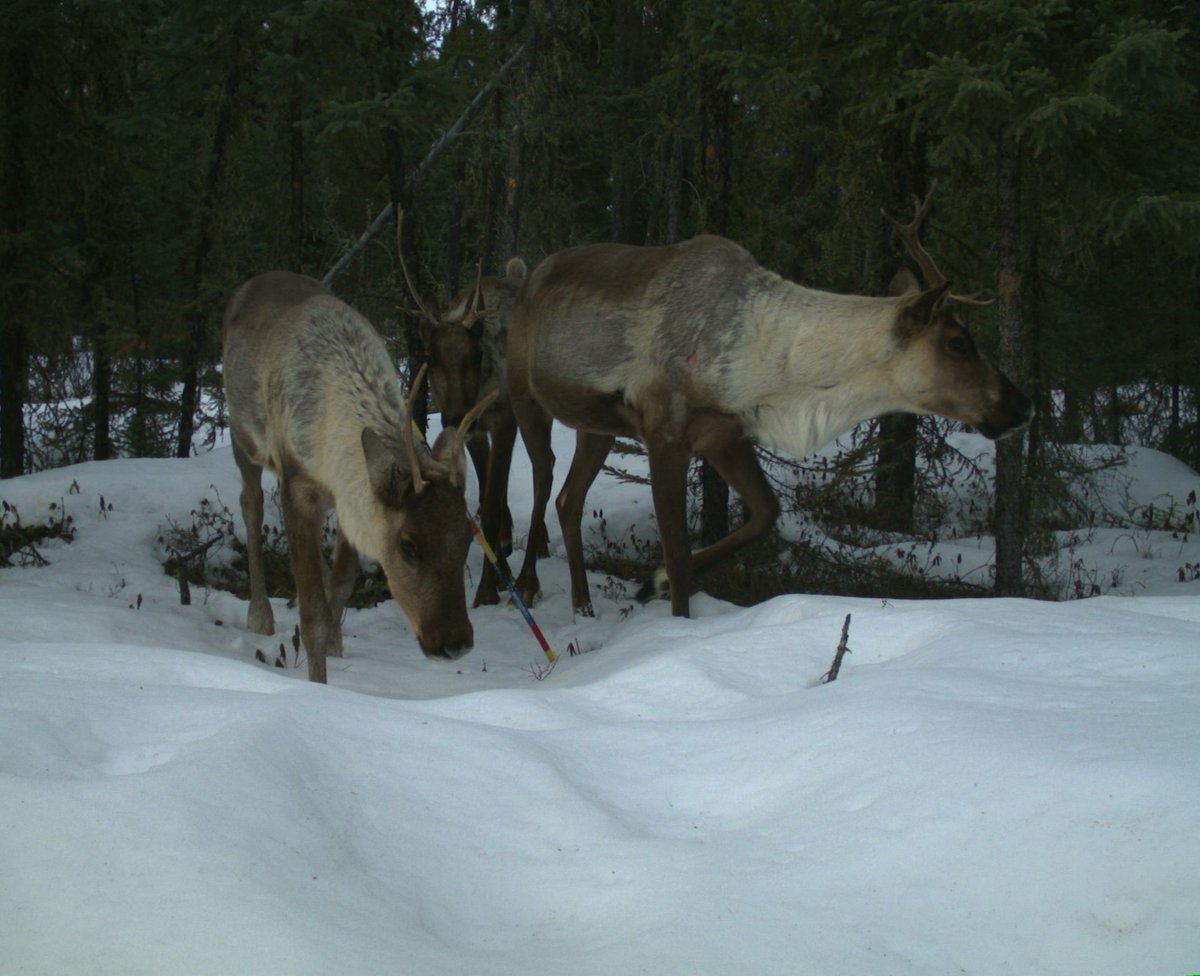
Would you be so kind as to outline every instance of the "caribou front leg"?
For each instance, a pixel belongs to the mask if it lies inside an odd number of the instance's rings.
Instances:
[[[326,597],[330,610],[331,619],[340,626],[343,613],[358,577],[360,569],[358,551],[349,543],[339,526],[337,536],[333,564],[326,585]],[[331,652],[331,656],[339,655]]]
[[[689,601],[691,590],[691,556],[687,527],[686,499],[688,466],[690,461],[690,453],[679,439],[653,438],[646,441],[652,493],[664,557],[664,565],[670,588],[672,612],[674,616],[686,617],[690,615]]]
[[[299,484],[285,472],[280,479],[280,497],[291,565],[297,591],[301,638],[307,653],[309,680],[322,683],[327,681],[326,656],[340,657],[342,653],[340,626],[333,618],[327,601],[323,578],[320,542],[324,511],[316,501],[314,489],[301,479]]]
[[[251,460],[241,446],[236,431],[232,437],[234,458],[242,476],[243,484],[240,496],[240,502],[246,533],[247,560],[250,586],[250,599],[247,617],[247,627],[251,632],[271,636],[274,632],[274,619],[266,588],[262,538],[264,507],[264,497],[261,483],[262,467]]]
[[[552,488],[555,457],[551,446],[552,418],[534,402],[525,387],[523,392],[517,381],[518,372],[510,368],[510,391],[513,408],[533,471],[533,502],[525,557],[515,585],[522,599],[528,606],[532,606],[541,593],[536,565],[539,555],[548,548],[545,514]]]
[[[587,581],[581,530],[582,513],[587,492],[608,455],[615,437],[581,432],[576,433],[576,450],[566,479],[556,501],[556,505],[570,572],[573,611],[589,618],[595,616]]]

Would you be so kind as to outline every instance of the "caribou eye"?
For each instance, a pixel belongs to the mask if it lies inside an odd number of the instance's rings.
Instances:
[[[405,539],[401,539],[398,546],[401,555],[404,560],[413,564],[418,563],[419,555],[416,545],[411,540]]]
[[[971,354],[972,348],[970,340],[963,336],[951,336],[946,343],[946,349],[952,355],[958,357],[966,357]]]

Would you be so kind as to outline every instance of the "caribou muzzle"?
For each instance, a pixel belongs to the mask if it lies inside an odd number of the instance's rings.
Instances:
[[[981,434],[992,440],[999,440],[1019,433],[1027,428],[1031,422],[1035,413],[1032,401],[1017,389],[1006,377],[1002,377],[1004,384],[999,401],[986,417],[973,425]]]
[[[465,629],[450,635],[435,635],[427,639],[424,633],[418,633],[417,638],[422,651],[427,658],[437,660],[456,660],[467,654],[473,648],[473,629],[468,621]]]

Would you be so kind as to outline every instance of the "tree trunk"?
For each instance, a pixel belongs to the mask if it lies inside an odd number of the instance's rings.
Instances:
[[[291,270],[301,274],[304,270],[304,255],[307,232],[305,209],[305,171],[304,166],[305,148],[304,133],[300,123],[304,117],[304,96],[302,79],[296,78],[293,83],[288,110],[289,179],[289,208],[288,247]],[[304,52],[301,38],[298,33],[292,40],[292,53],[298,63],[303,63]]]
[[[676,243],[681,239],[682,216],[684,197],[684,166],[685,154],[683,136],[676,134],[671,136],[669,146],[669,173],[666,194],[666,210],[665,243],[671,244]]]
[[[513,93],[508,158],[505,177],[497,267],[502,268],[507,260],[519,253],[519,230],[525,178],[524,170],[528,117],[528,99],[540,62],[541,19],[544,14],[542,0],[531,0],[528,13],[528,32],[521,74]]]
[[[629,127],[624,110],[629,94],[638,88],[641,73],[642,23],[642,5],[631,0],[611,0],[613,27],[613,60],[611,81],[617,108],[611,116],[613,154],[610,159],[611,187],[611,240],[622,243],[638,244],[644,242],[644,223],[635,217],[635,193],[640,165],[636,148],[629,136]]]
[[[196,416],[199,405],[199,372],[207,337],[208,325],[214,319],[207,288],[208,268],[216,231],[216,201],[227,158],[228,146],[232,134],[235,102],[239,94],[242,64],[242,46],[235,39],[232,54],[232,61],[223,90],[217,118],[208,170],[198,209],[199,227],[192,269],[195,291],[182,363],[183,379],[176,450],[176,456],[182,458],[191,456]]]
[[[997,322],[999,334],[999,367],[1019,386],[1025,385],[1022,301],[1021,148],[1012,138],[1004,138],[1000,144],[997,163],[999,224],[997,238]],[[1025,530],[1023,514],[1025,435],[1008,437],[996,443],[995,505],[994,524],[996,570],[995,594],[1005,596],[1025,596],[1023,565]]]
[[[730,93],[721,86],[718,70],[706,62],[702,62],[698,76],[701,92],[701,143],[703,159],[705,219],[704,226],[707,232],[725,235],[729,233],[732,190],[731,170],[732,142],[731,122],[732,106]],[[706,459],[701,461],[701,544],[709,545],[725,537],[730,532],[729,489],[716,470]]]
[[[0,253],[0,477],[14,477],[25,473],[25,441],[24,412],[27,362],[27,330],[31,304],[24,257],[20,248],[6,247]],[[22,45],[13,45],[14,54],[8,62],[3,92],[4,120],[0,125],[4,150],[0,163],[0,223],[9,241],[21,241],[29,226],[29,172],[25,156],[28,128],[25,114],[30,92],[31,72],[28,53]]]
[[[878,452],[875,470],[875,511],[880,527],[907,534],[913,531],[915,519],[915,487],[917,466],[916,459],[918,420],[916,415],[905,413],[894,413],[881,416],[878,423]]]

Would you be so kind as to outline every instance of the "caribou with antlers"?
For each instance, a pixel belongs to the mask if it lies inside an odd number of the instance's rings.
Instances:
[[[517,430],[508,395],[505,354],[508,320],[513,298],[528,276],[525,263],[519,258],[510,259],[502,277],[478,274],[473,288],[458,295],[441,315],[434,314],[421,300],[401,256],[402,268],[421,323],[420,332],[427,356],[431,391],[444,425],[459,424],[466,411],[483,396],[496,392],[496,399],[480,417],[466,443],[477,475],[480,493],[480,522],[485,536],[502,555],[511,550],[512,518],[507,502],[509,472]],[[496,573],[490,561],[485,561],[472,606],[491,605],[499,602]]]
[[[529,542],[517,587],[529,603],[540,593],[535,564],[552,483],[551,423],[554,418],[577,430],[575,455],[556,504],[570,567],[573,608],[591,614],[580,527],[585,496],[617,436],[635,437],[645,445],[665,567],[656,574],[655,592],[669,592],[673,614],[687,616],[693,576],[769,530],[780,508],[756,458],[756,442],[798,458],[869,418],[895,411],[936,414],[967,423],[993,439],[1023,428],[1032,416],[1031,402],[983,357],[956,316],[948,285],[918,241],[919,227],[929,208],[920,202],[910,225],[896,225],[928,277],[928,288],[893,297],[848,296],[813,290],[762,269],[742,247],[722,237],[702,236],[674,246],[589,245],[556,252],[537,265],[513,304],[508,347],[508,375],[512,406],[534,469],[534,501]],[[742,499],[749,512],[745,523],[711,546],[689,552],[685,492],[689,462],[695,455],[705,456]]]
[[[456,659],[473,645],[473,630],[466,613],[463,569],[470,541],[464,496],[464,438],[474,420],[493,402],[495,394],[484,397],[441,435],[430,453],[416,448],[412,419],[413,393],[404,404],[394,368],[383,341],[367,320],[312,278],[285,272],[269,272],[248,280],[230,299],[224,316],[223,373],[235,460],[242,474],[241,508],[246,528],[251,594],[247,627],[258,634],[273,634],[274,618],[266,592],[262,545],[263,495],[260,476],[264,467],[276,475],[299,607],[301,638],[307,653],[309,680],[326,681],[326,657],[342,655],[341,615],[359,572],[359,552],[381,564],[392,595],[402,608],[426,656]],[[321,552],[322,525],[330,508],[337,512],[338,528],[332,571],[327,570]]]

